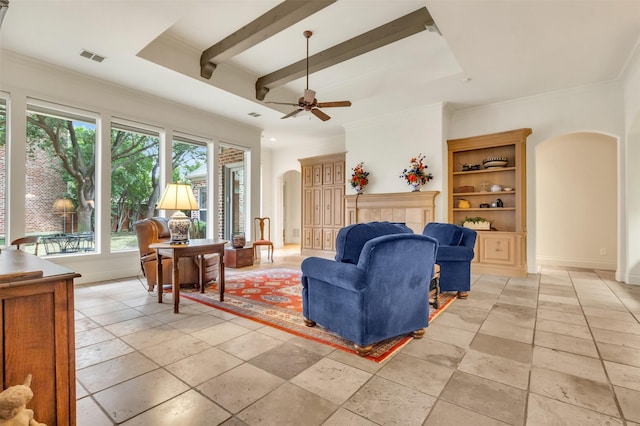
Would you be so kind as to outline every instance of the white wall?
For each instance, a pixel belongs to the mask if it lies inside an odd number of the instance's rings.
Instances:
[[[537,272],[535,255],[537,251],[536,244],[537,225],[536,220],[536,166],[535,147],[539,144],[560,135],[578,132],[594,132],[610,135],[618,140],[618,153],[624,137],[624,115],[622,97],[622,88],[619,82],[610,83],[574,89],[527,98],[456,112],[452,117],[449,138],[457,138],[527,127],[532,128],[533,132],[527,139],[527,249],[529,273]],[[618,230],[618,241],[627,241],[626,227]],[[619,274],[622,262],[619,253],[617,270]],[[624,215],[624,209],[618,208],[620,215]],[[619,176],[618,185],[622,182]]]
[[[284,208],[283,212],[284,216],[284,233],[283,240],[285,244],[301,244],[301,205],[302,201],[301,190],[301,174],[299,171],[289,170],[283,176],[283,200]]]
[[[621,232],[626,232],[629,237],[619,246],[624,256],[624,282],[640,284],[640,169],[638,165],[640,158],[640,47],[636,52],[635,60],[631,62],[624,83],[624,103],[626,139],[621,151],[622,158],[620,165],[623,171],[621,175],[624,185],[621,189],[621,195],[626,213]]]
[[[262,149],[266,156],[270,157],[270,181],[264,181],[263,185],[271,187],[273,191],[272,199],[267,201],[271,207],[270,211],[264,213],[272,219],[272,238],[276,247],[281,247],[284,243],[283,239],[284,219],[284,196],[283,192],[284,184],[283,175],[289,171],[301,171],[301,166],[297,159],[317,156],[345,152],[344,134],[333,137],[324,139],[318,138],[312,138],[301,136],[295,146],[278,149]],[[297,214],[301,216],[300,204],[298,204]],[[295,214],[292,210],[286,214]]]
[[[617,139],[608,136],[592,133],[574,133],[553,138],[537,145],[535,149],[536,165],[536,193],[537,251],[536,256],[538,264],[610,270],[616,270],[617,247]]]
[[[90,111],[99,114],[103,122],[101,134],[103,140],[110,140],[110,121],[113,116],[154,126],[166,130],[168,137],[175,130],[217,141],[223,141],[252,149],[250,174],[252,188],[259,188],[260,144],[260,129],[248,126],[167,100],[151,96],[45,64],[2,51],[2,60],[0,64],[0,90],[9,94],[11,110],[18,112],[11,115],[11,149],[9,153],[10,175],[7,191],[9,215],[8,239],[24,235],[25,159],[26,137],[24,131],[17,130],[26,128],[25,114],[27,98],[34,98]],[[99,253],[77,256],[51,258],[52,261],[82,274],[79,283],[134,276],[140,271],[137,249],[134,256],[131,252],[109,253],[109,241],[107,237],[97,240]],[[108,191],[102,191],[97,198],[96,222],[105,236],[109,233],[110,201]],[[259,211],[259,191],[251,191],[251,216],[257,216]],[[97,154],[104,164],[110,164],[108,144],[104,144]],[[110,167],[105,167],[97,178],[105,182],[110,182]],[[217,200],[217,186],[214,182],[210,199]]]
[[[369,183],[365,188],[364,192],[369,194],[407,192],[411,191],[411,187],[400,176],[403,170],[409,166],[410,159],[421,153],[426,156],[427,171],[432,173],[435,178],[422,187],[422,190],[435,191],[443,191],[446,180],[446,162],[442,162],[446,155],[446,144],[443,133],[443,105],[438,103],[387,115],[372,117],[366,120],[350,123],[346,128],[346,175],[347,181],[351,176],[353,166],[363,161],[365,170],[369,172]],[[447,221],[446,196],[442,193],[436,197],[435,217],[437,221]],[[355,194],[354,190],[347,183],[346,194]]]

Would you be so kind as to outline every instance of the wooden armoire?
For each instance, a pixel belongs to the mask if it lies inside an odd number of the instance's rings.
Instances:
[[[302,193],[302,231],[301,254],[307,256],[333,257],[335,253],[335,243],[338,231],[344,226],[345,208],[344,200],[345,182],[345,153],[327,155],[298,159],[301,165]]]

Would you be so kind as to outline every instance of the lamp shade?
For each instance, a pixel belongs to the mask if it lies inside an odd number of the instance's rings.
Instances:
[[[169,183],[167,186],[157,206],[158,209],[169,210],[198,210],[199,208],[193,192],[189,184],[175,183]]]

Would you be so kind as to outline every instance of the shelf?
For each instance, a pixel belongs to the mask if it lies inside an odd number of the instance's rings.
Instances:
[[[515,191],[500,191],[496,192],[486,191],[476,191],[478,192],[473,192],[455,193],[454,191],[453,195],[454,197],[463,196],[479,196],[489,195],[510,194],[515,194]]]
[[[460,175],[467,175],[480,174],[502,172],[514,171],[517,169],[514,167],[503,167],[504,168],[481,169],[483,170],[461,171],[453,172],[454,177],[455,176]]]
[[[490,207],[488,208],[453,208],[452,210],[455,212],[476,211],[490,212],[501,211],[516,211],[515,207]]]

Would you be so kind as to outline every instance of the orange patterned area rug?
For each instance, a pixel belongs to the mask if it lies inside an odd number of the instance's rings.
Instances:
[[[181,290],[181,297],[201,303],[280,329],[287,332],[355,354],[352,342],[344,339],[334,333],[319,326],[309,327],[304,325],[302,313],[302,297],[301,274],[299,270],[280,268],[227,274],[225,281],[225,302],[218,301],[217,283],[209,286],[204,294],[186,289]],[[382,362],[409,342],[413,338],[409,336],[401,336],[378,343],[367,358],[376,362]],[[444,293],[439,296],[440,306],[436,311],[430,306],[430,322],[455,300],[456,293]]]

